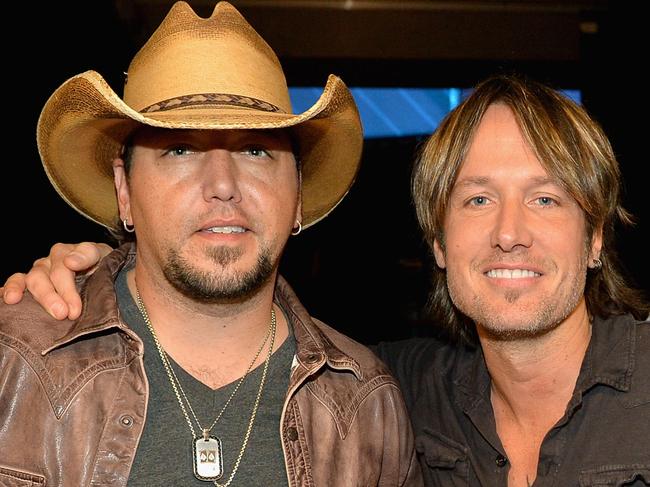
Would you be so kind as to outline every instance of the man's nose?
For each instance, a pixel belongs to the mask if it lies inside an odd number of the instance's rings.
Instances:
[[[504,201],[499,207],[496,216],[491,234],[491,243],[492,247],[498,247],[505,252],[513,251],[517,246],[530,247],[532,243],[532,233],[530,230],[530,223],[527,214],[528,209],[523,203],[516,201]]]
[[[238,202],[241,198],[239,177],[240,173],[235,159],[229,150],[221,149],[214,149],[205,153],[205,157],[202,166],[203,170],[201,174],[203,187],[203,196],[206,201],[210,201],[216,199],[223,201],[231,201]]]

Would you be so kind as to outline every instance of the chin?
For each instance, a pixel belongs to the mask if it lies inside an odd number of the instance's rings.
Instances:
[[[520,323],[516,325],[499,325],[491,323],[481,325],[479,334],[490,338],[497,341],[515,341],[538,338],[545,335],[557,327],[557,325],[545,325],[537,323],[532,323],[524,324]]]
[[[494,309],[486,313],[482,313],[473,320],[479,324],[479,334],[501,341],[512,341],[538,338],[554,330],[562,323],[566,316],[562,313],[558,313],[557,308],[536,304],[531,311],[508,312],[503,310]]]
[[[272,277],[277,264],[270,258],[269,252],[263,252],[252,262],[247,265],[238,250],[229,248],[224,252],[221,246],[205,266],[200,267],[173,252],[169,253],[163,272],[169,283],[185,296],[195,301],[207,303],[218,303],[245,300],[260,290]]]

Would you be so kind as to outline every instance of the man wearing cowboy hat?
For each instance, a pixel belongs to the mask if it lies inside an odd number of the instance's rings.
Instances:
[[[288,485],[375,486],[420,485],[421,478],[406,410],[395,380],[369,350],[310,317],[286,282],[277,275],[279,260],[288,237],[324,218],[345,196],[356,175],[363,140],[359,117],[348,89],[332,75],[317,103],[303,114],[292,114],[284,75],[274,52],[230,4],[221,1],[209,19],[198,18],[186,3],[177,3],[131,63],[122,101],[96,72],[88,71],[66,81],[46,103],[38,123],[38,146],[47,175],[63,199],[84,216],[132,240],[111,253],[93,273],[79,282],[84,314],[61,322],[47,315],[31,297],[15,307],[0,306],[0,485],[173,485]]]

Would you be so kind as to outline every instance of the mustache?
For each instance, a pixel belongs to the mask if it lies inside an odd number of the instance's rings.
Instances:
[[[494,267],[500,265],[524,265],[532,268],[541,270],[545,272],[557,269],[557,264],[550,258],[546,256],[534,255],[527,249],[522,249],[509,252],[505,252],[496,248],[488,255],[483,257],[474,264],[476,269],[483,269],[487,267]]]
[[[227,203],[225,204],[220,204],[216,207],[202,212],[197,215],[192,217],[187,223],[194,228],[199,228],[206,222],[217,220],[235,220],[241,222],[245,222],[246,226],[250,228],[253,224],[255,219],[250,217],[247,212],[236,205]]]

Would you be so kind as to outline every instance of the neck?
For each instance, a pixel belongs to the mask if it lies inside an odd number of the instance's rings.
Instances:
[[[498,341],[485,336],[479,336],[491,379],[491,398],[497,433],[511,465],[508,475],[508,486],[528,485],[535,480],[542,441],[549,431],[565,414],[567,404],[571,397],[591,335],[591,327],[583,297],[572,314],[556,327],[542,336],[510,342]]]
[[[499,341],[480,335],[480,340],[491,379],[492,387],[492,403],[502,408],[502,412],[510,417],[535,423],[534,418],[538,417],[544,422],[550,423],[549,428],[563,415],[567,404],[573,392],[591,335],[591,327],[584,299],[582,299],[574,311],[557,327],[543,336],[515,341]]]
[[[139,293],[157,337],[166,353],[190,374],[212,388],[220,387],[241,377],[267,333],[270,324],[276,275],[251,298],[236,303],[216,304],[199,303],[182,295],[163,278],[155,278],[147,268],[136,261],[136,268],[130,271],[127,278],[130,291],[134,298]],[[275,349],[281,345],[288,335],[287,324],[280,309],[276,307],[277,323]],[[266,355],[261,353],[253,367],[260,365]]]

